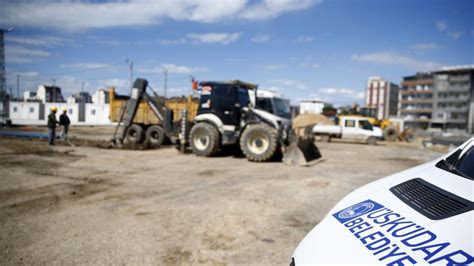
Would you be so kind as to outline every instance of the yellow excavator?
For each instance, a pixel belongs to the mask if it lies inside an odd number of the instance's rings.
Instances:
[[[399,120],[397,121],[393,119],[385,118],[380,120],[376,118],[376,109],[371,107],[361,107],[358,114],[362,116],[367,118],[372,125],[379,127],[383,130],[384,134],[384,139],[388,141],[396,141],[399,137],[403,130],[403,121]]]

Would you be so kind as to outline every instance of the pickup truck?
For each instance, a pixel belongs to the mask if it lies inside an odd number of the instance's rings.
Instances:
[[[339,125],[323,125],[317,124],[313,127],[312,131],[315,136],[325,142],[330,141],[331,138],[338,138],[365,142],[369,144],[376,144],[377,140],[382,139],[383,137],[383,131],[378,127],[373,126],[366,117],[350,116],[343,116],[339,118]]]

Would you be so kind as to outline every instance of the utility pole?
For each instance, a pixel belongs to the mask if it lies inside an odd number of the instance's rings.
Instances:
[[[6,102],[7,87],[6,83],[5,56],[5,46],[4,37],[6,33],[11,32],[14,28],[10,28],[6,29],[0,28],[0,100],[1,104],[0,115],[0,126],[2,126],[5,120],[5,119],[8,115],[8,107],[6,107]]]
[[[84,90],[84,82],[81,82],[81,92],[85,91]]]
[[[168,71],[166,68],[164,71],[164,96],[166,99],[167,95],[167,87],[168,75]]]
[[[20,76],[21,75],[17,74],[17,98],[18,102],[20,98]]]
[[[126,61],[125,62],[129,64],[129,83],[130,91],[132,90],[133,84],[133,63],[135,63],[126,57],[124,57],[122,58]]]

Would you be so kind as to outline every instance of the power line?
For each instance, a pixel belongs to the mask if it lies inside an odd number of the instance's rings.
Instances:
[[[82,70],[66,72],[52,73],[41,74],[41,76],[49,77],[52,76],[67,75],[81,73],[92,71],[96,70],[109,68],[115,66],[123,64],[123,62],[118,62],[120,63],[116,63],[104,66],[97,67],[93,68],[89,68]]]

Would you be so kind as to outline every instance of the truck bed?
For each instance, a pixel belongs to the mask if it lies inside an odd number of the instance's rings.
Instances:
[[[337,135],[341,135],[342,133],[342,127],[337,125],[324,125],[318,124],[313,127],[312,131],[314,134],[318,134]]]
[[[165,106],[173,111],[173,121],[176,122],[181,120],[181,112],[184,108],[188,110],[188,120],[192,121],[196,115],[198,108],[199,104],[199,100],[190,96],[186,97],[178,97],[165,100]],[[109,88],[109,96],[110,120],[113,122],[119,122],[124,107],[129,99],[129,96],[119,95],[115,93],[115,88]],[[158,118],[153,112],[148,103],[141,101],[138,108],[137,113],[134,119],[133,123],[138,124],[147,125],[151,125],[162,124]]]

